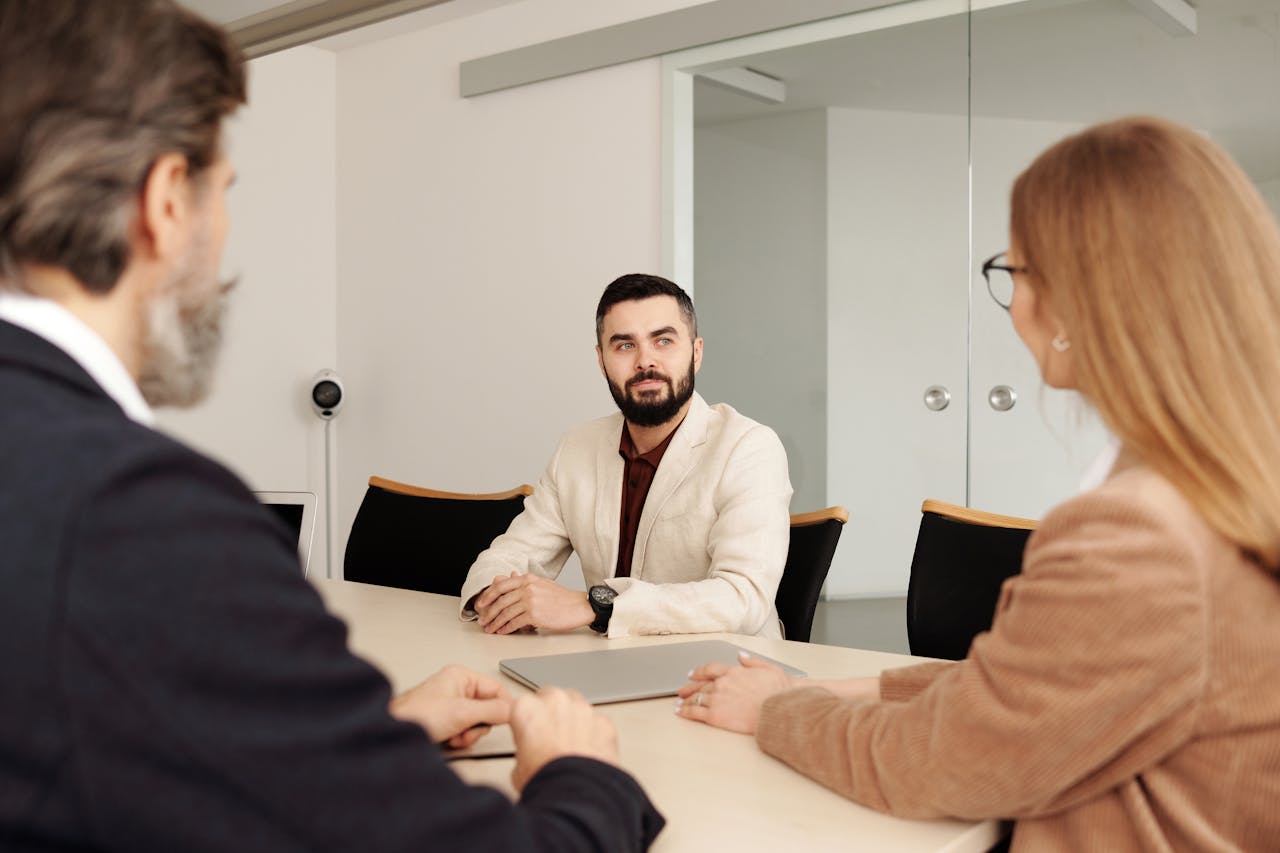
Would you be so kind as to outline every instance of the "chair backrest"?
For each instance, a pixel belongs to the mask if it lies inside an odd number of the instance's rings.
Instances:
[[[784,630],[785,639],[808,642],[821,589],[827,575],[844,525],[849,518],[846,508],[837,506],[813,512],[791,516],[790,541],[786,563],[775,599],[775,605]]]
[[[491,494],[468,494],[444,492],[416,487],[373,476],[358,511],[348,539],[344,561],[345,580],[458,596],[472,562],[522,511],[525,498],[533,493],[532,487],[525,484],[506,492]]]
[[[995,514],[928,499],[922,505],[922,517],[911,567],[907,603],[907,632],[911,654],[953,660],[964,659],[975,636],[991,627],[1001,587],[1006,579],[1019,573],[1026,542],[1038,523],[1034,520]]]

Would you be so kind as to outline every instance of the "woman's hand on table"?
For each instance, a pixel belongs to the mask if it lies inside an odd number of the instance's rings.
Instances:
[[[389,709],[394,717],[421,725],[431,738],[452,748],[464,748],[472,745],[487,733],[491,726],[508,723],[513,703],[510,694],[504,685],[496,679],[476,673],[458,665],[448,665],[417,686],[392,700]]]
[[[754,734],[758,723],[760,709],[765,700],[776,693],[806,684],[805,680],[790,675],[774,664],[740,653],[740,666],[711,663],[692,671],[689,676],[690,682],[678,690],[677,715],[739,733]]]

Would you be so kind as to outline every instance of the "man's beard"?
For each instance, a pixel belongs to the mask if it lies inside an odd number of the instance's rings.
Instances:
[[[146,306],[144,348],[139,387],[144,399],[152,406],[191,406],[204,399],[211,387],[215,364],[221,347],[223,322],[226,312],[228,295],[235,282],[216,283],[217,267],[208,266],[210,255],[207,236],[195,240],[168,280],[162,284]]]
[[[694,390],[694,365],[692,357],[687,372],[678,385],[674,387],[670,378],[654,370],[636,374],[628,379],[625,391],[606,376],[607,383],[614,400],[627,422],[640,427],[655,427],[666,423],[674,418],[679,411],[692,397]],[[668,394],[659,397],[659,392],[649,392],[641,398],[632,397],[631,388],[637,382],[654,379],[665,381]]]

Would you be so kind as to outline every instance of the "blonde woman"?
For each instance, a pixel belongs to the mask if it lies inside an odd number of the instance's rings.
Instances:
[[[904,817],[1013,818],[1013,850],[1280,850],[1280,330],[1280,232],[1253,186],[1223,151],[1196,132],[1157,119],[1133,118],[1091,128],[1048,149],[1016,181],[1012,195],[1011,248],[985,264],[983,273],[1012,275],[1011,322],[1050,386],[1078,390],[1098,411],[1123,448],[1106,482],[1050,512],[1027,546],[1022,575],[1005,583],[992,631],[978,636],[962,662],[930,663],[843,682],[801,682],[752,659],[735,668],[711,664],[694,672],[678,712],[687,718],[754,735],[763,750],[859,803]]]

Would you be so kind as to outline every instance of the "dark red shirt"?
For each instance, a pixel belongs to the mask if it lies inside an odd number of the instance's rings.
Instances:
[[[638,454],[628,428],[624,421],[620,443],[619,452],[624,461],[620,523],[619,549],[615,576],[620,577],[630,576],[637,531],[644,505],[659,464],[679,425],[660,444],[643,454]]]

